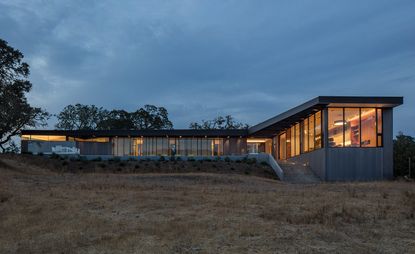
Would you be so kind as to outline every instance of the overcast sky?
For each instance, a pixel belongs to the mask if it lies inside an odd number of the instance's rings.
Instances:
[[[31,80],[34,86],[29,98],[34,105],[40,106],[52,113],[58,113],[65,105],[78,103],[93,104],[107,108],[134,110],[145,104],[151,104],[167,107],[175,128],[187,128],[190,122],[213,118],[218,115],[231,114],[241,121],[253,125],[319,95],[367,95],[404,96],[404,105],[395,109],[395,133],[401,131],[415,136],[415,0],[299,1],[190,0],[142,1],[87,1],[83,0],[59,1],[0,0],[0,37],[22,51],[31,67]]]

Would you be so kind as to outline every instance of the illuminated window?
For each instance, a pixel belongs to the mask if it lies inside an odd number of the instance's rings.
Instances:
[[[309,128],[308,134],[309,132],[309,151],[313,151],[314,149],[314,124],[315,122],[314,115],[313,115],[309,117],[309,126],[308,130]]]
[[[308,145],[309,140],[308,135],[309,137],[308,132],[308,118],[303,121],[303,135],[302,139],[303,143],[303,152],[308,152],[309,150],[309,143]]]
[[[279,159],[281,160],[285,160],[286,158],[286,133],[282,133],[284,134],[279,135]]]
[[[321,126],[322,120],[321,115],[321,111],[320,111],[315,114],[315,149],[318,149],[322,147],[322,130]]]
[[[368,108],[329,108],[328,113],[329,117],[328,121],[329,133],[329,143],[330,147],[378,147],[382,146],[383,137],[382,133],[383,129],[382,122],[382,109]]]
[[[332,147],[343,147],[343,137],[344,137],[343,133],[344,129],[343,108],[329,108],[328,111],[328,138],[329,146]]]
[[[30,135],[21,135],[21,139],[24,140],[30,140]]]
[[[28,140],[41,141],[66,141],[66,136],[62,136],[48,135],[30,135],[30,139]],[[25,138],[28,138],[29,134],[28,136],[27,134]]]
[[[300,128],[300,124],[296,124],[295,127],[295,155],[300,155],[300,135],[301,137]]]
[[[376,147],[377,138],[376,117],[376,109],[372,108],[362,108],[361,111],[361,131],[362,135],[361,140],[361,146],[364,147]]]
[[[101,143],[110,142],[108,137],[89,138],[83,139],[85,138],[78,138],[68,137],[69,142],[70,141],[85,142],[99,142]]]
[[[291,157],[295,156],[296,145],[295,132],[295,126],[293,126],[290,128],[291,136],[291,154],[290,152]]]
[[[358,108],[346,108],[344,109],[345,117],[345,146],[348,147],[359,147],[360,145],[360,109]]]
[[[286,133],[286,159],[291,158],[291,132],[289,128]]]

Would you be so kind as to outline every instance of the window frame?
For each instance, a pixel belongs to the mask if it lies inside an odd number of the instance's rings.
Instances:
[[[336,149],[349,148],[353,149],[354,148],[362,148],[366,149],[366,148],[370,149],[377,148],[383,148],[383,143],[384,139],[383,130],[384,125],[383,112],[384,112],[383,108],[379,107],[327,107],[327,109],[332,108],[339,108],[343,110],[343,122],[345,122],[345,108],[350,108],[359,109],[359,146],[352,147],[352,146],[348,147],[344,146],[345,142],[345,129],[343,126],[343,146],[341,147],[336,147],[328,146],[328,148]],[[376,127],[376,146],[374,147],[366,147],[362,146],[362,124],[361,120],[362,108],[369,109],[375,109]],[[381,116],[382,123],[381,133],[378,132],[378,110],[380,109],[382,115]],[[381,137],[381,145],[379,145],[378,138],[379,134]],[[330,119],[327,119],[327,124],[329,120]],[[328,128],[327,131],[328,133]]]

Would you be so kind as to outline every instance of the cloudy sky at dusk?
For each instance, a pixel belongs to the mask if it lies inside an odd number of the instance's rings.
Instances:
[[[404,104],[395,110],[395,132],[400,130],[415,136],[415,0],[321,1],[266,1],[222,0],[196,1],[192,0],[146,1],[87,1],[83,0],[57,1],[0,0],[0,37],[22,51],[31,67],[31,80],[34,86],[29,96],[31,103],[57,114],[65,105],[74,103],[93,104],[107,108],[134,110],[147,103],[166,107],[176,128],[187,128],[190,122],[213,118],[218,115],[231,114],[241,121],[253,125],[319,95],[366,95],[405,96]]]

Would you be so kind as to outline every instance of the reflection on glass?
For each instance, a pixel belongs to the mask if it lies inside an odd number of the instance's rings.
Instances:
[[[377,134],[376,127],[376,110],[373,108],[362,108],[361,111],[361,134],[362,132],[361,145],[363,147],[376,147],[376,139],[377,141],[376,132]]]
[[[343,108],[329,108],[328,111],[328,138],[329,146],[332,147],[343,147],[343,130],[344,126],[343,113]]]
[[[359,147],[360,141],[360,120],[359,115],[360,111],[359,108],[345,108],[345,146],[348,147]]]

